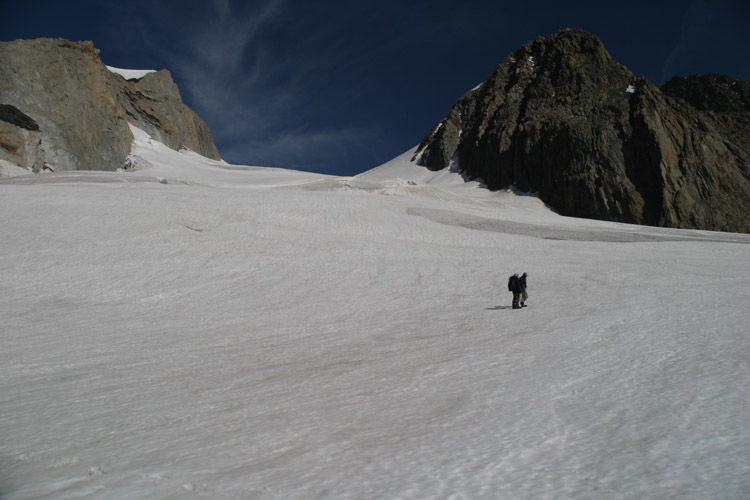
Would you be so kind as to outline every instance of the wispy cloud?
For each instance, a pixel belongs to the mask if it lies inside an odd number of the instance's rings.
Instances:
[[[278,13],[284,4],[283,0],[271,0],[254,8],[241,11],[233,10],[228,0],[216,0],[213,18],[203,19],[198,24],[191,36],[187,39],[189,60],[183,60],[182,64],[197,72],[208,72],[218,70],[233,76],[241,71],[246,50],[257,40],[260,29]]]
[[[234,162],[266,164],[291,168],[326,170],[326,161],[336,164],[354,162],[354,152],[367,154],[370,142],[379,140],[375,128],[358,125],[319,125],[314,123],[317,104],[311,94],[316,86],[324,87],[324,82],[346,58],[355,56],[351,48],[336,49],[331,44],[311,55],[299,49],[301,45],[316,45],[317,33],[294,33],[296,12],[289,12],[285,0],[269,0],[264,2],[234,3],[228,0],[214,0],[203,12],[203,17],[177,20],[171,35],[175,40],[169,43],[153,39],[149,42],[153,48],[160,51],[168,67],[179,81],[185,100],[208,122],[223,157]]]
[[[372,162],[376,155],[375,150],[381,143],[378,131],[367,127],[348,127],[350,128],[325,129],[315,128],[285,129],[265,139],[240,139],[228,143],[225,154],[232,157],[246,158],[251,156],[257,159],[255,163],[259,165],[301,169],[333,174],[341,174],[338,170],[343,166],[354,172],[363,171],[374,166]]]
[[[420,46],[426,49],[434,38],[473,30],[470,18],[462,9],[442,6],[443,12],[424,24],[419,9],[404,9],[397,4],[376,5],[353,2],[311,3],[288,0],[191,2],[192,6],[179,10],[161,5],[142,11],[152,18],[143,25],[142,36],[153,50],[157,51],[178,82],[184,98],[209,124],[222,156],[231,162],[266,163],[292,168],[326,170],[326,162],[366,169],[379,160],[372,145],[383,145],[385,132],[366,116],[347,122],[354,105],[369,109],[377,106],[365,97],[366,93],[398,81],[392,74],[384,75],[388,83],[379,84],[377,71],[396,54]],[[163,28],[158,33],[152,29],[158,17]],[[427,2],[423,8],[439,9]]]
[[[143,4],[141,36],[175,76],[186,102],[208,122],[223,158],[233,162],[263,164],[304,169],[327,170],[326,162],[354,169],[367,169],[388,158],[379,157],[372,148],[382,146],[390,130],[382,129],[371,113],[385,113],[374,99],[388,99],[388,90],[403,84],[398,75],[411,73],[405,66],[403,52],[410,52],[416,59],[429,51],[434,40],[475,32],[471,18],[476,12],[465,9],[457,11],[449,2],[439,5],[418,0],[408,10],[395,3],[380,5],[353,2],[304,2],[296,0],[271,0],[240,2],[229,0],[198,1],[186,0],[189,5],[176,7],[158,3],[145,9],[146,0],[135,0]],[[423,22],[424,9],[430,9],[430,23]]]
[[[228,0],[217,0],[205,19],[192,20],[189,32],[185,33],[177,50],[167,50],[164,55],[173,71],[179,74],[186,84],[185,89],[194,105],[209,113],[221,112],[230,114],[238,114],[248,98],[237,93],[242,89],[252,90],[252,83],[257,82],[259,78],[257,74],[244,84],[238,86],[236,82],[245,80],[248,76],[246,68],[248,58],[255,63],[257,73],[260,59],[255,57],[254,52],[260,52],[259,30],[277,14],[283,5],[283,0],[271,0],[254,8],[238,12],[233,10]]]

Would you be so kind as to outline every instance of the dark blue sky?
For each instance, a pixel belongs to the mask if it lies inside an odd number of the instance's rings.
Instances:
[[[432,126],[443,118],[461,95],[487,78],[505,57],[534,37],[551,35],[566,27],[582,28],[598,35],[614,58],[658,86],[673,76],[719,72],[750,81],[750,0],[532,1],[383,1],[379,2],[275,0],[85,1],[4,2],[0,19],[0,39],[55,37],[94,41],[105,64],[128,69],[170,69],[186,101],[209,125],[224,160],[234,163],[284,167],[350,176],[383,163],[419,143]]]

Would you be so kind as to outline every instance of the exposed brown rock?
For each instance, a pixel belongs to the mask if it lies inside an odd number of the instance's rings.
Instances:
[[[91,42],[72,42],[60,39],[38,39],[0,42],[0,157],[30,170],[38,171],[46,167],[55,170],[114,170],[122,166],[130,150],[132,136],[128,122],[144,129],[155,138],[176,149],[186,147],[211,158],[220,159],[207,125],[182,102],[180,94],[168,71],[163,70],[140,79],[129,81],[109,71],[99,58],[98,51]]]

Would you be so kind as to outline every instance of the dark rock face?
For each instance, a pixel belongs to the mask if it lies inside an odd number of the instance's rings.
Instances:
[[[414,160],[432,170],[444,169],[453,161],[471,177],[483,179],[492,190],[514,185],[522,191],[537,192],[545,202],[564,215],[650,225],[744,232],[750,232],[750,121],[748,83],[721,77],[670,82],[662,91],[612,59],[598,38],[581,30],[565,30],[553,36],[532,41],[507,58],[486,82],[462,97],[447,116],[423,139]],[[716,97],[707,97],[706,87],[712,88]]]
[[[45,168],[56,170],[114,170],[122,166],[129,152],[133,136],[127,123],[134,124],[174,149],[188,148],[213,159],[220,158],[207,125],[182,102],[180,93],[167,70],[149,74],[139,80],[127,80],[109,71],[99,58],[98,51],[91,42],[74,42],[58,39],[37,39],[0,43],[0,157],[30,170],[38,171]]]
[[[0,119],[11,124],[24,129],[32,131],[39,131],[39,126],[35,121],[13,106],[9,105],[0,104]]]

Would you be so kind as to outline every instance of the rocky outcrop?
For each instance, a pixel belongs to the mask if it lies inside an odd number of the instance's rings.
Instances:
[[[430,169],[439,170],[454,163],[472,178],[482,178],[492,190],[514,185],[522,191],[537,192],[542,200],[564,215],[669,227],[750,232],[750,144],[747,82],[718,77],[671,82],[661,90],[613,60],[598,38],[581,30],[565,30],[551,37],[535,39],[507,58],[483,84],[463,96],[446,117],[422,140],[414,160]],[[708,95],[706,87],[716,90]]]
[[[750,140],[750,82],[734,79],[720,74],[691,76],[686,78],[678,77],[672,79],[662,86],[662,92],[698,110],[704,119],[710,121],[712,125],[724,139],[725,144],[737,159],[737,164],[743,169],[745,178],[750,177],[750,148],[748,144]]]
[[[60,39],[37,39],[0,43],[0,157],[30,170],[114,170],[124,165],[133,138],[128,123],[134,124],[174,149],[187,148],[210,158],[220,158],[208,127],[194,112],[183,103],[178,89],[167,70],[148,74],[139,80],[128,80],[108,70],[99,58],[98,51],[91,42],[72,42]]]
[[[127,80],[118,76],[121,89],[117,96],[119,106],[125,111],[126,119],[148,133],[154,138],[176,150],[187,148],[209,158],[220,159],[209,128],[196,113],[182,102],[180,93],[168,70],[163,70],[147,74],[139,80]]]

